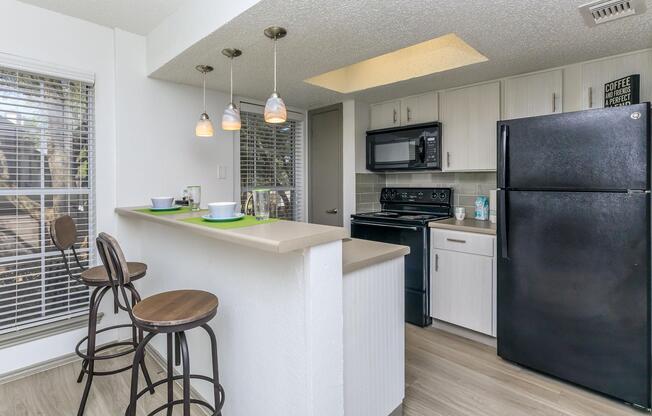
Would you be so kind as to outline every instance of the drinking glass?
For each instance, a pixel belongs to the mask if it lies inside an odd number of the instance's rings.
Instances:
[[[465,208],[463,207],[455,207],[455,216],[458,221],[460,221],[464,220],[466,212]]]
[[[269,219],[270,215],[270,195],[271,193],[269,189],[254,189],[253,192],[254,206],[254,210],[255,216],[257,220],[265,220]]]
[[[189,186],[187,187],[189,206],[192,211],[200,211],[201,195],[201,186]]]

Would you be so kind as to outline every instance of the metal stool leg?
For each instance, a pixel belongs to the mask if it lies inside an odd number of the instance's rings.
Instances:
[[[141,368],[148,387],[149,391],[152,396],[155,392],[155,391],[152,385],[152,381],[148,372],[143,355],[143,358],[139,364]],[[140,343],[143,339],[144,331],[140,328],[137,329],[135,325],[132,325],[132,335],[134,343]],[[140,296],[133,285],[131,284],[125,286],[130,290],[132,299],[132,306],[141,301]]]
[[[127,413],[130,416],[136,416],[136,406],[138,390],[138,379],[139,363],[143,360],[145,347],[156,334],[152,332],[150,333],[140,342],[138,347],[135,352],[134,357],[132,369],[131,388],[130,397],[130,401]]]
[[[190,373],[189,354],[187,342],[185,332],[182,331],[178,333],[179,335],[179,341],[181,352],[183,364],[183,416],[190,416]]]
[[[202,327],[208,334],[210,338],[211,346],[213,377],[214,402],[214,406],[216,410],[216,415],[221,415],[221,406],[224,400],[224,394],[220,395],[219,369],[218,365],[217,342],[216,337],[211,327],[207,324],[203,324]]]
[[[173,390],[174,386],[173,375],[173,334],[168,332],[167,337],[167,375],[168,379],[167,384],[167,399],[168,403],[172,403],[174,400],[174,394]],[[167,416],[172,416],[173,408],[168,406],[167,412]]]
[[[81,383],[82,382],[84,377],[85,371],[88,365],[88,359],[84,359],[82,363],[82,368],[77,379],[77,383]],[[102,287],[96,287],[93,291],[91,295],[89,305],[94,305],[95,303],[96,298],[97,294],[101,288]],[[89,314],[89,328],[90,328],[92,317],[90,313]]]
[[[86,404],[90,390],[93,378],[94,364],[95,344],[98,309],[102,299],[110,288],[108,287],[103,287],[99,292],[95,298],[89,313],[89,325],[88,332],[87,355],[89,356],[88,361],[88,375],[78,411],[78,416],[83,416]]]

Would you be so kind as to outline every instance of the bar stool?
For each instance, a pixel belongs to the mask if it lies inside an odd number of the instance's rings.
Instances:
[[[135,302],[127,295],[131,279],[128,264],[117,241],[111,236],[105,233],[100,233],[97,238],[98,250],[109,274],[115,298],[118,299],[118,289],[123,297],[117,301],[120,308],[128,312],[133,322],[138,328],[149,332],[139,344],[133,360],[130,400],[129,405],[125,412],[125,416],[136,416],[136,401],[147,392],[148,388],[138,391],[138,372],[137,363],[142,361],[145,347],[155,335],[163,333],[167,335],[167,377],[154,383],[152,387],[167,383],[167,402],[153,410],[149,415],[153,415],[165,409],[168,416],[172,415],[174,406],[183,404],[183,416],[190,416],[190,404],[198,404],[208,409],[215,416],[220,416],[225,397],[223,388],[219,382],[217,343],[215,335],[208,323],[216,314],[219,302],[216,296],[208,292],[197,290],[177,290],[160,293]],[[189,354],[185,331],[198,327],[204,328],[210,338],[211,348],[213,378],[190,373]],[[214,407],[205,401],[190,398],[190,379],[198,379],[213,383]],[[173,376],[173,335],[177,345],[176,365],[180,365],[179,354],[183,363],[182,375]],[[174,400],[173,390],[174,380],[183,380],[183,400]]]
[[[103,265],[90,268],[86,268],[81,265],[75,246],[77,231],[74,221],[70,216],[61,216],[50,223],[50,235],[55,246],[60,250],[66,270],[70,278],[86,286],[94,288],[90,298],[89,309],[88,335],[79,341],[75,349],[76,354],[83,359],[82,366],[77,382],[82,383],[85,374],[88,375],[78,411],[78,416],[83,415],[94,376],[112,375],[140,366],[147,382],[150,393],[155,393],[143,357],[135,364],[131,364],[114,370],[100,371],[95,371],[95,361],[113,359],[135,352],[140,342],[143,338],[143,331],[132,324],[114,325],[97,330],[97,317],[100,304],[104,296],[112,288],[108,273]],[[132,341],[112,342],[96,349],[96,334],[121,328],[132,328]],[[129,262],[127,265],[131,282],[145,276],[147,267],[144,263]],[[71,272],[66,252],[71,250],[78,268],[82,271],[79,278]],[[123,347],[130,346],[132,347],[116,353],[102,355],[95,355],[99,352],[115,347]],[[140,301],[140,296],[131,283],[125,286],[130,293],[134,302]],[[86,353],[81,353],[81,347],[84,343],[88,344]],[[114,313],[118,313],[118,304],[114,298]]]

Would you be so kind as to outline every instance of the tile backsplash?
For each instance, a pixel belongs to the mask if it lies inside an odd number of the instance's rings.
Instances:
[[[385,174],[363,173],[356,174],[356,212],[363,212],[375,211],[380,209],[379,199],[381,189],[386,186],[391,187],[449,187],[454,189],[454,205],[466,207],[467,216],[471,216],[474,210],[474,204],[476,196],[489,196],[489,191],[496,188],[496,172],[481,172],[447,173],[440,172],[438,173],[389,173]]]

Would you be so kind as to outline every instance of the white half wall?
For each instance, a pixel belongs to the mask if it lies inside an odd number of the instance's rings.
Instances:
[[[213,122],[215,134],[212,138],[199,138],[194,135],[195,125],[202,111],[202,89],[148,78],[146,64],[146,37],[115,29],[116,118],[117,166],[116,172],[117,188],[116,206],[147,205],[152,196],[180,196],[187,185],[200,185],[202,189],[202,205],[217,201],[233,200],[234,133],[223,131],[220,126],[222,112],[229,100],[229,96],[221,92],[207,90],[207,111]],[[218,166],[226,167],[226,179],[218,179]]]

